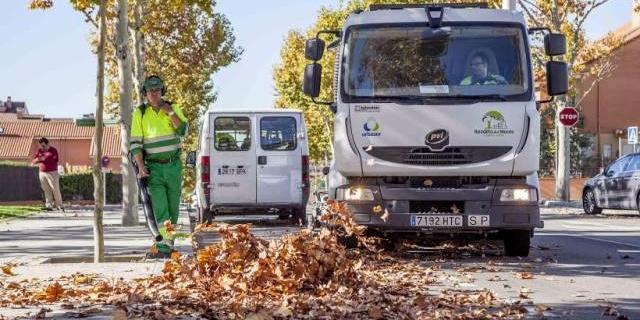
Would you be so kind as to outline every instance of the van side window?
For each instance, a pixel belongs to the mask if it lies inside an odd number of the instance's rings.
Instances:
[[[295,150],[297,146],[297,132],[296,121],[294,117],[272,116],[274,117],[263,117],[260,121],[260,136],[262,149],[266,151],[286,151]]]
[[[251,147],[251,120],[247,117],[219,117],[215,119],[214,126],[214,138],[215,136],[214,145],[215,149],[219,151],[248,151]]]

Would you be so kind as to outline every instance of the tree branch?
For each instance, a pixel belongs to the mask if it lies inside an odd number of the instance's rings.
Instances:
[[[92,18],[91,11],[88,9],[83,9],[81,12],[83,13],[87,22],[90,22],[97,30],[99,27],[99,26],[97,22],[93,16]]]
[[[532,13],[531,9],[526,6],[525,3],[531,3],[527,0],[518,0],[518,1],[520,4],[520,6],[523,10],[531,22],[537,26],[541,26],[542,24],[536,19],[534,14]],[[539,10],[534,4],[533,7],[534,7]]]

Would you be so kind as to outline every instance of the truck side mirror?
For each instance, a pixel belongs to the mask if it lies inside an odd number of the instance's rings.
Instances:
[[[323,167],[322,172],[324,176],[325,174],[325,176],[329,174],[330,168],[328,167]]]
[[[554,61],[550,61],[546,63],[547,83],[547,94],[551,96],[556,96],[566,94],[568,90],[568,68],[565,62]]]
[[[544,41],[545,51],[546,55],[550,56],[554,56],[563,55],[566,53],[566,37],[562,34],[554,33],[550,33],[544,36]]]
[[[325,43],[322,39],[318,38],[314,38],[306,41],[305,44],[305,58],[314,61],[318,61],[322,58],[325,47]]]
[[[194,151],[190,151],[192,152],[188,152],[185,161],[185,163],[187,167],[195,167],[196,165],[196,152]]]
[[[313,62],[315,63],[308,64],[305,68],[304,72],[303,85],[303,92],[308,96],[314,98],[318,97],[320,93],[320,89],[322,68],[320,64]]]

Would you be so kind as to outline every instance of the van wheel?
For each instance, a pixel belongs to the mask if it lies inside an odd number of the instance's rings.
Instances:
[[[213,213],[208,209],[206,209],[198,208],[198,224],[202,224],[203,223],[208,224],[212,223],[213,219]]]
[[[504,246],[505,256],[512,257],[526,257],[529,255],[530,247],[530,239],[531,239],[529,230],[504,230],[503,233]]]
[[[293,210],[292,219],[293,225],[307,227],[308,222],[308,218],[306,212],[306,208],[304,207],[298,207]]]

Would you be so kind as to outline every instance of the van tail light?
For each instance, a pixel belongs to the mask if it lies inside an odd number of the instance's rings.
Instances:
[[[308,200],[310,192],[310,186],[309,165],[309,156],[303,154],[302,159],[302,181],[303,201],[306,203]]]
[[[211,191],[210,186],[211,181],[210,176],[210,156],[201,156],[200,159],[201,171],[200,178],[203,191],[206,199],[206,204],[208,208],[210,204],[210,195]]]

